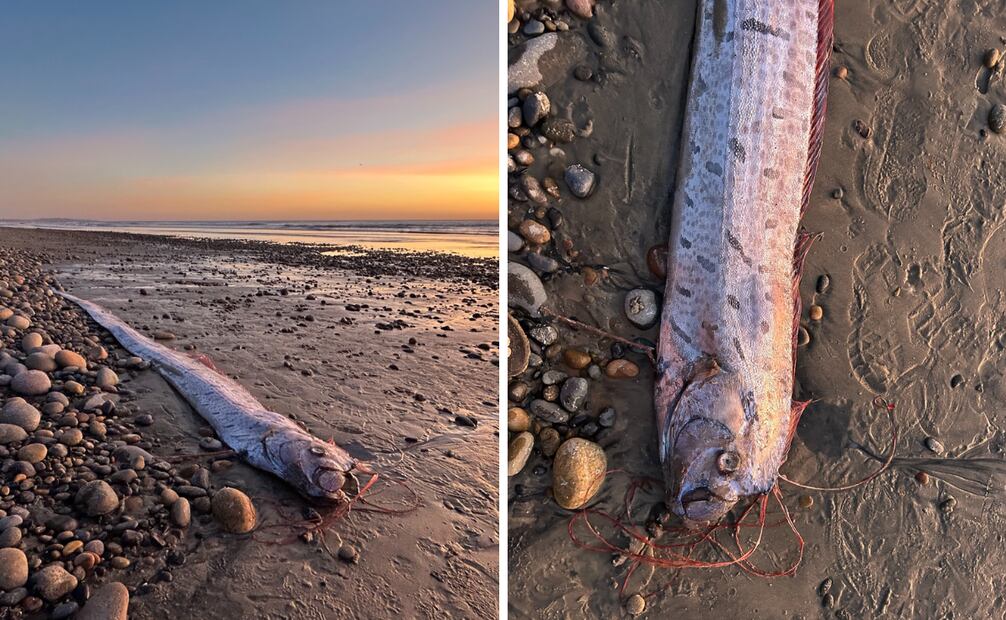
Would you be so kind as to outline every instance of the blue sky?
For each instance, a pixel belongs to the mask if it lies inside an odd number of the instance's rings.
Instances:
[[[370,180],[346,177],[354,166],[420,183],[431,167],[445,184],[452,171],[464,176],[459,185],[470,189],[495,158],[495,121],[497,106],[497,10],[495,3],[467,0],[425,2],[266,2],[257,0],[142,2],[88,1],[4,3],[0,31],[0,189],[0,216],[64,216],[69,211],[88,209],[97,217],[126,217],[131,209],[147,209],[153,219],[174,219],[205,211],[207,220],[247,209],[260,214],[276,209],[306,217],[347,217],[375,205],[360,202]],[[389,204],[388,218],[417,209],[417,205]],[[168,193],[146,201],[145,190]],[[409,193],[383,197],[393,202]]]

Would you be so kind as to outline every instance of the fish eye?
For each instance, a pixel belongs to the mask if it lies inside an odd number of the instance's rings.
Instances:
[[[315,455],[320,456],[325,454],[325,450],[319,446],[313,446],[310,448],[310,452]]]
[[[740,464],[740,458],[737,453],[729,450],[724,450],[719,455],[717,459],[717,467],[720,473],[720,474],[727,475],[734,473],[738,468]]]

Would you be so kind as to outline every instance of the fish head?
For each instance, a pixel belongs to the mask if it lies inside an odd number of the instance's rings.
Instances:
[[[737,438],[737,422],[744,419],[744,407],[734,380],[722,374],[714,377],[691,383],[684,389],[673,410],[668,453],[663,461],[667,489],[666,504],[689,528],[697,529],[716,523],[740,500],[740,481],[751,464],[746,462]]]
[[[296,471],[292,474],[302,480],[300,485],[312,498],[336,502],[344,502],[355,496],[358,489],[358,483],[353,471],[357,464],[355,460],[341,448],[334,444],[314,439],[289,444],[290,448],[296,450],[295,457],[287,461],[295,464]]]

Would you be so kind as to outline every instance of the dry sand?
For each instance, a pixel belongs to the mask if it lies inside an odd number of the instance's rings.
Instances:
[[[1006,24],[1001,3],[985,1],[855,0],[836,3],[836,48],[832,65],[848,67],[847,80],[831,79],[825,147],[805,228],[825,233],[810,253],[802,286],[804,305],[821,304],[825,319],[808,325],[812,340],[798,355],[798,397],[817,399],[804,414],[784,473],[797,480],[832,483],[859,477],[876,465],[849,447],[850,438],[882,449],[890,436],[884,416],[870,405],[878,393],[895,402],[902,436],[899,455],[924,456],[923,438],[936,435],[953,456],[977,446],[974,454],[1002,456],[1006,381],[1003,377],[1006,245],[1002,233],[1006,185],[1003,135],[984,134],[991,105],[1006,100],[1006,84],[981,66],[986,49],[999,46]],[[647,593],[647,617],[873,618],[1001,618],[1006,611],[1000,558],[1006,514],[1004,501],[960,492],[937,480],[921,487],[909,474],[892,470],[867,487],[840,494],[812,493],[814,507],[799,510],[796,489],[782,487],[808,548],[796,577],[765,580],[734,570],[658,572],[647,585],[641,570],[626,591]],[[565,198],[565,234],[582,253],[581,265],[606,265],[611,277],[589,288],[575,271],[546,282],[553,308],[626,337],[656,337],[656,328],[642,332],[629,324],[620,310],[624,292],[637,286],[663,287],[646,269],[645,250],[666,240],[695,2],[681,0],[657,3],[601,2],[591,28],[606,27],[616,44],[603,49],[579,21],[543,59],[544,86],[560,115],[594,119],[593,135],[565,147],[569,161],[594,161],[599,174],[599,189],[584,203]],[[521,618],[610,618],[624,615],[617,587],[626,575],[607,555],[580,551],[566,537],[569,515],[546,497],[550,474],[534,476],[532,466],[549,462],[536,453],[522,475],[510,480],[510,612]],[[644,370],[637,379],[592,384],[591,412],[612,404],[619,412],[615,432],[602,439],[610,465],[658,478],[652,402],[653,373],[640,357]],[[787,564],[794,545],[784,528],[769,530],[758,560],[765,566]],[[608,477],[597,507],[617,513],[628,477]],[[563,329],[563,342],[606,350],[608,343]],[[570,76],[578,63],[593,67],[596,79],[585,83]],[[817,587],[830,576],[833,608],[824,608]],[[822,273],[831,276],[828,293],[815,295],[815,283]],[[871,130],[866,140],[853,129],[857,119]],[[950,495],[958,500],[953,511],[939,508]],[[511,226],[524,213],[511,207]]]
[[[185,539],[186,564],[176,569],[172,583],[161,583],[131,601],[130,618],[198,617],[203,618],[495,618],[498,582],[497,448],[497,291],[478,283],[490,277],[471,264],[454,266],[457,274],[470,270],[471,279],[440,280],[391,268],[379,254],[354,253],[358,270],[316,263],[308,250],[242,242],[188,241],[152,236],[1,229],[0,244],[45,253],[66,290],[101,304],[142,331],[168,330],[178,337],[169,344],[206,354],[220,370],[236,378],[266,406],[296,418],[318,436],[330,439],[406,483],[422,501],[417,511],[402,515],[354,512],[328,529],[325,540],[334,553],[343,543],[359,550],[359,564],[344,562],[314,543],[272,545],[221,533],[208,516],[195,516]],[[146,433],[163,455],[198,452],[199,430],[208,426],[154,371],[147,369],[122,384],[137,394],[136,406],[156,419]],[[213,487],[235,486],[253,497],[263,526],[283,522],[277,503],[299,512],[307,505],[279,480],[241,463],[212,477]],[[409,498],[402,490],[389,485],[372,501],[393,506]],[[115,577],[132,586],[150,577],[142,566],[115,573]],[[478,421],[476,429],[455,422],[458,414]],[[399,329],[377,328],[400,320]],[[263,535],[292,533],[266,530]]]

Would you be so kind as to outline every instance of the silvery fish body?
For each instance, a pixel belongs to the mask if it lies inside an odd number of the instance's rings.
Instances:
[[[56,292],[81,307],[98,323],[112,334],[125,349],[149,362],[163,376],[216,431],[220,439],[252,465],[280,477],[309,498],[340,502],[350,499],[349,494],[355,493],[357,482],[352,472],[358,464],[346,451],[332,443],[322,441],[299,427],[285,416],[268,410],[243,387],[228,377],[209,368],[191,357],[168,348],[144,336],[98,305],[61,291]]]
[[[679,170],[668,250],[668,268],[658,352],[658,379],[655,396],[660,456],[665,473],[668,506],[686,521],[698,524],[716,521],[741,498],[770,491],[775,484],[802,407],[793,405],[794,335],[800,302],[795,289],[808,239],[797,231],[807,201],[820,150],[833,10],[830,0],[701,0],[699,8]]]

